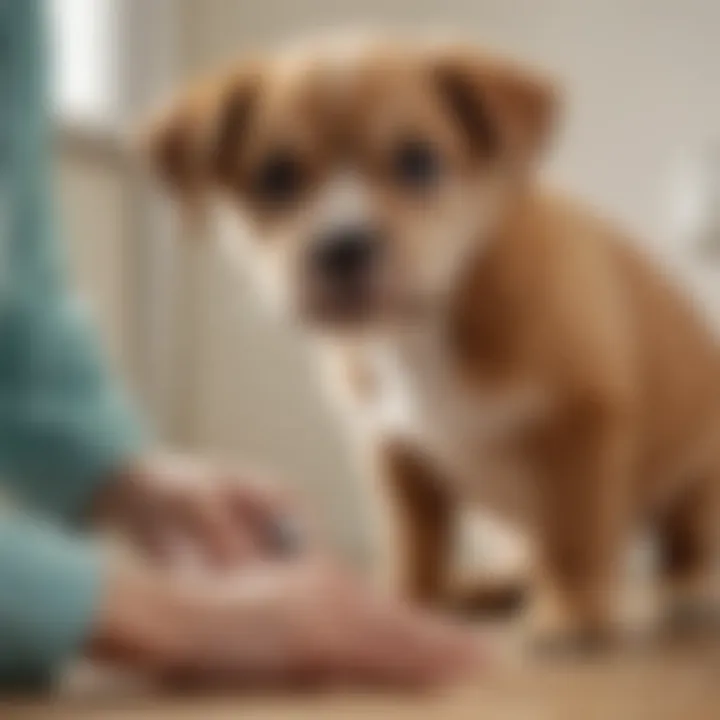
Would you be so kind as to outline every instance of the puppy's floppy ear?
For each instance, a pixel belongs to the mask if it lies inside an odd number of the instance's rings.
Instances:
[[[215,183],[229,183],[238,163],[243,135],[246,129],[260,77],[255,66],[243,65],[241,70],[196,86],[173,103],[150,123],[142,138],[142,150],[158,177],[177,195],[184,198],[195,196]]]
[[[208,160],[210,169],[216,180],[220,183],[231,186],[237,183],[241,158],[251,123],[253,109],[256,103],[261,82],[260,65],[255,63],[247,63],[240,72],[233,75],[225,85],[224,90],[216,107],[216,113],[212,140]]]
[[[478,49],[453,47],[439,50],[432,60],[432,75],[443,98],[474,152],[487,159],[509,159],[515,162],[531,162],[538,158],[551,136],[559,110],[559,92],[551,82],[529,70],[516,66],[509,62],[485,56]]]
[[[151,170],[174,194],[183,197],[194,195],[206,180],[207,172],[205,153],[205,128],[210,120],[194,93],[180,98],[165,108],[147,124],[140,137],[140,151],[148,162]]]

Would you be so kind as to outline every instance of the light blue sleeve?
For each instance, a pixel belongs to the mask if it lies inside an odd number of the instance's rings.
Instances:
[[[94,493],[118,467],[142,451],[144,439],[122,393],[108,376],[102,354],[79,308],[64,285],[56,244],[58,230],[50,202],[50,145],[42,77],[43,53],[41,6],[38,0],[0,0],[0,512],[4,494],[11,494],[57,521],[78,519]],[[70,536],[60,523],[52,528],[25,516],[0,513],[0,685],[36,678],[72,656],[85,641],[97,609],[103,566],[96,550],[84,540]]]
[[[8,513],[0,513],[0,687],[34,686],[52,680],[52,673],[79,652],[85,639],[90,633],[103,585],[101,554],[99,549],[58,529],[19,514]]]

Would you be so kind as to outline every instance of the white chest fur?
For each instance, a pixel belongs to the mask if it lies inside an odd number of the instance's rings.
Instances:
[[[408,440],[417,444],[432,458],[449,490],[465,499],[476,501],[510,519],[523,521],[532,507],[532,483],[528,482],[527,470],[512,441],[527,424],[537,420],[547,407],[548,399],[542,388],[529,384],[501,387],[478,387],[465,379],[451,357],[440,332],[434,328],[428,328],[368,346],[366,350],[378,390],[367,408],[370,427],[383,435]]]

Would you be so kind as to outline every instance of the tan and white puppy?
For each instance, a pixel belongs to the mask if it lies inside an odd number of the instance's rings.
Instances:
[[[254,257],[276,302],[332,347],[356,414],[371,441],[398,536],[393,544],[399,591],[422,602],[443,600],[455,509],[477,502],[520,523],[535,541],[544,629],[596,637],[613,630],[619,564],[631,532],[641,523],[653,523],[662,546],[662,571],[675,586],[700,597],[708,585],[720,516],[720,360],[714,339],[681,295],[609,224],[576,205],[539,189],[535,170],[552,132],[559,99],[553,86],[530,71],[467,46],[377,41],[352,47],[331,45],[255,58],[187,92],[152,129],[149,149],[160,173],[187,203],[211,198],[244,220]]]

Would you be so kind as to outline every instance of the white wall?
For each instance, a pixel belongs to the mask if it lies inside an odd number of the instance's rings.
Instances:
[[[720,4],[714,0],[396,0],[261,0],[185,0],[185,52],[188,68],[208,67],[255,44],[330,25],[347,25],[358,19],[375,24],[434,25],[459,28],[467,35],[536,62],[555,72],[566,84],[568,101],[566,121],[550,170],[554,179],[615,215],[657,248],[668,246],[666,184],[679,155],[701,151],[708,139],[720,136],[720,42]],[[328,510],[339,537],[354,545],[362,536],[357,495],[346,491],[353,474],[343,452],[337,429],[321,404],[296,340],[283,331],[268,325],[249,298],[238,299],[237,283],[212,256],[204,272],[203,308],[199,316],[200,334],[195,336],[201,350],[195,390],[199,402],[195,431],[200,443],[230,454],[255,453],[316,494],[319,506]]]

